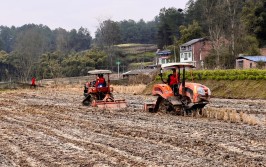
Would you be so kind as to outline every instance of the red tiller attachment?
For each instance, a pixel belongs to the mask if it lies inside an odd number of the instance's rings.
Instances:
[[[153,112],[155,107],[156,103],[152,102],[147,102],[145,103],[144,104],[143,110],[145,111],[152,112]]]

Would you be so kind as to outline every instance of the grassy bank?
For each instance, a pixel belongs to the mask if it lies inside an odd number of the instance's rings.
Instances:
[[[240,80],[228,81],[220,80],[222,81],[210,80],[206,80],[198,82],[207,86],[211,89],[213,98],[214,97],[223,98],[228,98],[247,99],[266,99],[266,80]]]

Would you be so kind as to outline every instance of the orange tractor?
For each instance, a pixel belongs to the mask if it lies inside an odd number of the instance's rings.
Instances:
[[[209,103],[211,92],[209,88],[203,85],[198,83],[186,82],[185,72],[186,74],[186,68],[194,68],[194,66],[190,64],[184,63],[168,63],[162,65],[160,74],[163,84],[158,84],[154,85],[152,92],[153,95],[158,97],[155,104],[152,109],[153,112],[162,111],[173,111],[181,115],[193,114],[193,112],[198,111],[202,115],[202,109],[205,105]],[[164,81],[162,74],[163,70],[173,70],[178,72],[176,74],[177,84],[171,87],[168,85],[167,81]]]
[[[84,87],[84,95],[85,97],[83,101],[82,102],[83,105],[88,106],[96,107],[106,109],[117,109],[126,108],[127,106],[127,104],[124,99],[116,100],[114,98],[112,93],[114,88],[110,87],[110,76],[109,76],[112,72],[109,70],[91,70],[93,71],[88,71],[88,74],[91,75],[95,75],[95,80],[90,82],[87,82]],[[106,82],[102,85],[101,86],[97,85],[97,80],[99,75],[104,76],[102,75],[107,75],[107,82],[105,81]]]

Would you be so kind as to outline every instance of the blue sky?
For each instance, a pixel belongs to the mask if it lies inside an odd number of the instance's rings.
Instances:
[[[188,0],[41,0],[0,0],[1,7],[0,14],[0,25],[8,26],[9,27],[13,25],[17,27],[30,23],[46,25],[52,29],[61,27],[67,30],[78,29],[81,27],[87,28],[93,36],[100,22],[104,20],[109,19],[116,21],[126,20],[131,19],[137,21],[141,19],[148,21],[153,20],[155,16],[159,14],[160,9],[164,7],[168,8],[171,7],[180,8],[184,9]]]

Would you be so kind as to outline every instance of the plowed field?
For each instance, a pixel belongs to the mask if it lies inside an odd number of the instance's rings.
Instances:
[[[129,106],[126,110],[114,111],[102,111],[95,108],[85,107],[81,105],[82,98],[82,90],[73,88],[65,89],[43,88],[45,89],[31,89],[0,93],[0,166],[8,167],[19,166],[46,166],[50,167],[57,166],[96,166],[189,166],[247,166],[249,167],[266,166],[266,128],[265,124],[251,126],[247,124],[239,123],[231,123],[214,119],[206,118],[182,117],[170,114],[160,113],[152,113],[144,112],[140,109],[144,101],[151,97],[137,96],[131,95],[123,96],[129,101]],[[217,99],[212,105],[221,108]],[[263,106],[259,111],[263,114]],[[265,105],[262,102],[260,106]]]

